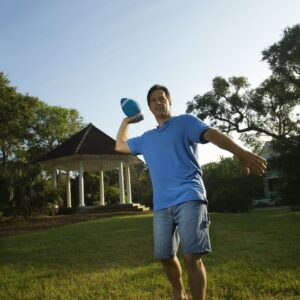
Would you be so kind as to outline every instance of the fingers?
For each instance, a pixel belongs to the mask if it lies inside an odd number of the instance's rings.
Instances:
[[[265,173],[267,166],[267,161],[261,157],[252,153],[251,152],[245,151],[243,156],[241,158],[241,162],[244,167],[245,167],[246,173],[248,175],[251,173],[253,173],[259,176],[261,176]]]
[[[251,162],[249,167],[251,172],[252,172],[260,176],[262,176],[265,172],[267,167],[267,163],[266,160],[256,155],[254,155],[252,162]]]
[[[128,117],[127,120],[128,118],[128,123],[136,123],[142,120],[140,119],[142,118],[140,118],[142,114],[143,113],[140,113],[136,114],[136,115],[132,117]]]

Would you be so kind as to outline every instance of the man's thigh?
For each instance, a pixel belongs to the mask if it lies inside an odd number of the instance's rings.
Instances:
[[[154,236],[154,256],[159,259],[167,259],[176,255],[178,248],[179,243],[179,239],[175,223],[174,223],[172,215],[169,209],[162,209],[164,210],[155,211],[154,214],[153,226]]]
[[[207,205],[202,202],[203,201],[190,201],[180,204],[178,207],[176,222],[178,223],[178,231],[180,239],[180,247],[183,254],[205,254],[211,252],[211,246],[209,232],[209,227],[210,223],[207,210]]]

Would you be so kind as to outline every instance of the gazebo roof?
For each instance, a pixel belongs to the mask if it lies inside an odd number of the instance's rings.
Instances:
[[[136,157],[129,154],[123,154],[115,151],[115,140],[100,130],[91,123],[88,126],[72,136],[54,149],[38,160],[40,164],[67,170],[78,170],[79,162],[82,161],[84,170],[89,171],[105,170],[117,168],[122,161],[126,165],[130,165],[144,163]]]

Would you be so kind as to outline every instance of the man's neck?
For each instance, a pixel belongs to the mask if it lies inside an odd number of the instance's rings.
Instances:
[[[163,117],[156,117],[156,120],[159,126],[161,126],[168,120],[172,117],[170,114],[169,116]]]

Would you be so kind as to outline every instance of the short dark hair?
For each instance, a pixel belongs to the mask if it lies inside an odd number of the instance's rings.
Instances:
[[[148,106],[150,106],[150,97],[153,92],[157,90],[161,90],[164,91],[168,99],[170,104],[171,104],[171,98],[169,90],[168,91],[167,87],[157,84],[156,84],[152,86],[149,90],[147,94],[147,98]]]

